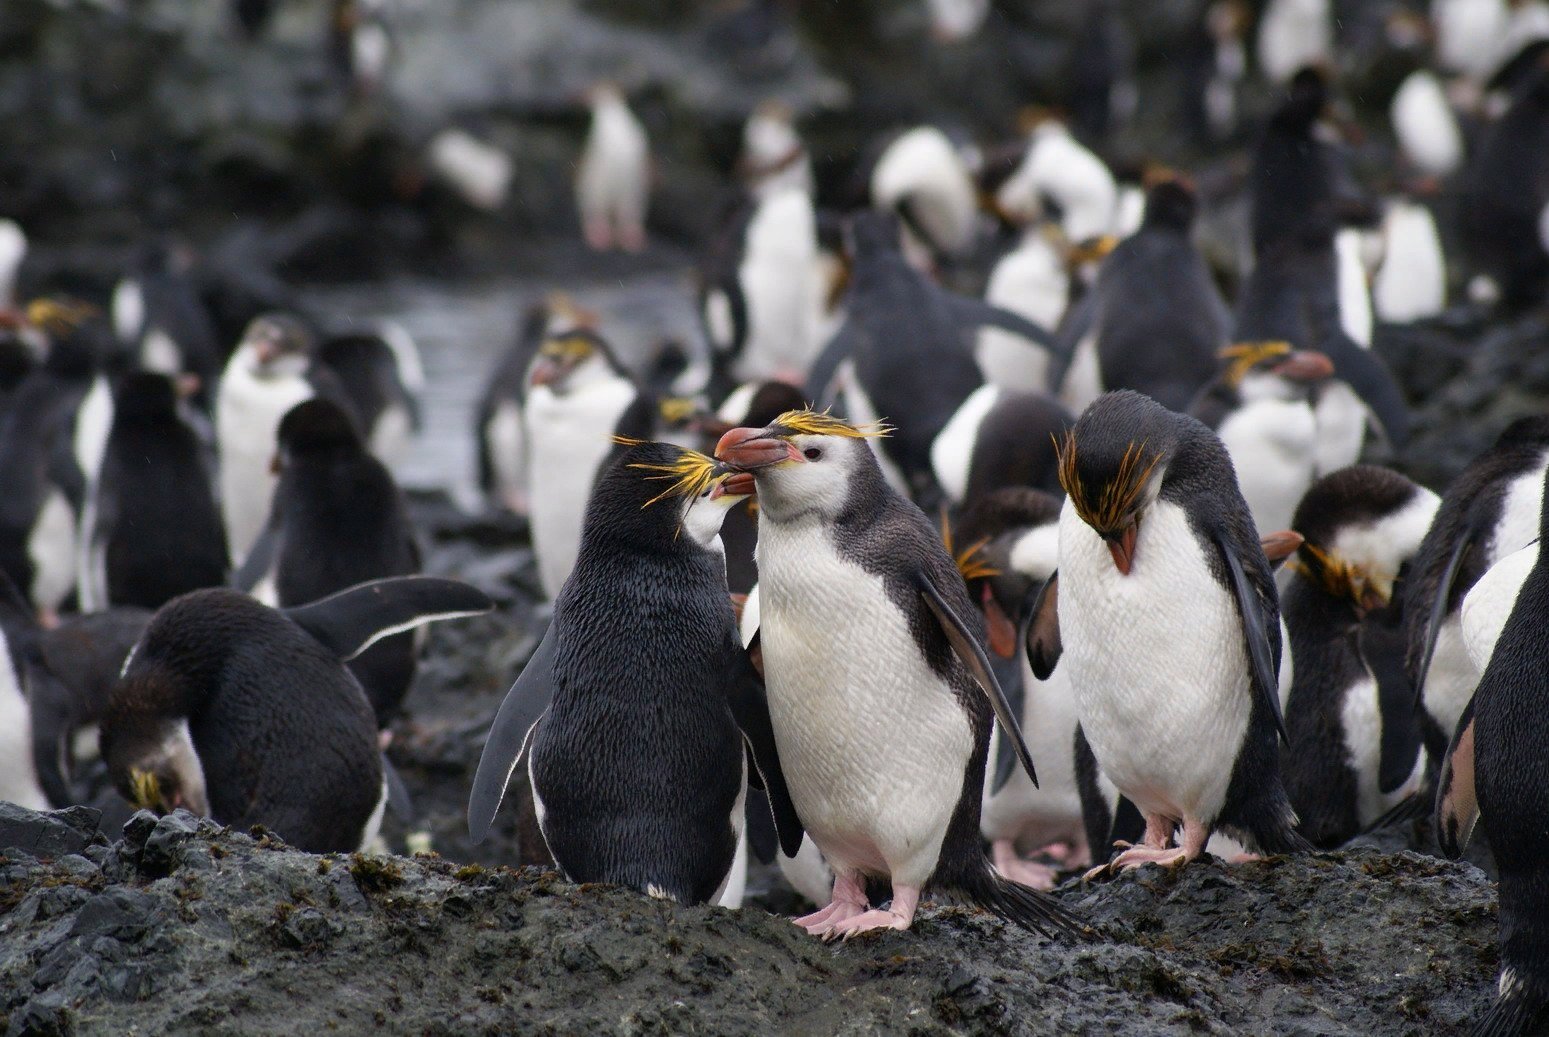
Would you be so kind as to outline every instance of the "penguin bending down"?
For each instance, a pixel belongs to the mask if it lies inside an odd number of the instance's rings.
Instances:
[[[214,498],[204,445],[183,415],[188,386],[160,373],[132,372],[120,378],[114,392],[112,425],[99,470],[88,481],[88,497],[82,517],[84,567],[80,575],[80,600],[98,608],[122,605],[154,609],[187,592],[225,584],[228,570],[228,550],[220,513]]]
[[[796,812],[836,876],[829,905],[796,921],[814,935],[835,938],[875,928],[909,928],[922,893],[931,887],[963,897],[1034,932],[1080,934],[1081,927],[1057,900],[997,875],[979,843],[980,809],[992,719],[999,719],[1030,777],[1033,765],[984,651],[981,621],[953,561],[924,513],[888,486],[865,438],[879,433],[808,411],[795,411],[762,428],[734,428],[717,445],[718,458],[753,475],[759,500],[759,649],[780,760]],[[867,877],[892,883],[891,908],[868,909]]]
[[[1284,733],[1276,681],[1281,657],[1281,632],[1273,576],[1223,445],[1203,424],[1134,392],[1105,393],[1083,413],[1061,447],[1061,479],[1069,496],[1060,520],[1060,571],[1047,586],[1028,637],[1033,674],[1046,680],[1057,662],[1068,668],[1082,728],[1103,774],[1145,815],[1145,844],[1127,848],[1098,873],[1153,863],[1175,866],[1198,857],[1217,826],[1270,854],[1307,850],[1279,776],[1277,732]],[[1180,846],[1169,847],[1178,825],[1184,829]]]
[[[1416,691],[1427,751],[1439,760],[1483,672],[1471,659],[1464,642],[1460,608],[1467,594],[1492,566],[1536,540],[1549,462],[1549,416],[1519,419],[1503,431],[1491,448],[1474,459],[1447,489],[1432,524],[1413,561],[1405,588],[1404,617],[1408,646],[1406,665]]]
[[[1056,444],[1075,419],[1058,401],[1041,392],[1010,391],[989,383],[976,390],[963,403],[931,444],[931,467],[937,482],[954,505],[970,504],[1001,487],[1031,487],[1058,492]]]
[[[762,685],[737,635],[718,536],[722,517],[753,488],[750,476],[717,474],[711,458],[665,444],[636,443],[605,470],[588,505],[579,558],[555,605],[555,620],[500,708],[483,751],[469,804],[469,830],[476,843],[485,837],[513,772],[525,753],[540,830],[555,861],[572,882],[613,882],[680,903],[701,903],[718,898],[728,879],[742,834],[744,798],[749,781],[768,790],[781,843],[792,857],[801,843],[801,827],[784,786]]]
[[[531,533],[543,589],[550,601],[558,595],[577,558],[587,500],[603,466],[615,450],[615,436],[643,438],[651,433],[654,405],[623,368],[605,341],[590,329],[574,327],[545,340],[529,367],[527,401],[522,414],[530,467]]]
[[[1471,1031],[1478,1036],[1531,1033],[1549,1005],[1549,836],[1542,821],[1549,812],[1549,753],[1546,749],[1543,704],[1544,675],[1549,666],[1549,645],[1543,633],[1549,628],[1549,558],[1540,550],[1518,592],[1476,692],[1459,721],[1439,777],[1436,806],[1436,826],[1442,851],[1453,860],[1462,855],[1476,822],[1481,822],[1499,872],[1501,972],[1496,999]],[[1549,509],[1546,505],[1540,520],[1540,539],[1549,535]]]
[[[1400,571],[1419,547],[1439,503],[1437,496],[1390,469],[1358,465],[1325,476],[1311,487],[1296,510],[1294,529],[1304,538],[1281,600],[1297,671],[1284,712],[1290,747],[1281,770],[1302,834],[1316,846],[1332,849],[1365,830],[1418,787],[1424,768],[1412,687],[1403,672],[1403,641],[1394,594]]]
[[[399,489],[385,465],[369,452],[350,416],[329,399],[313,399],[297,405],[280,422],[275,463],[279,476],[268,527],[254,547],[236,585],[249,592],[268,583],[279,606],[294,607],[369,580],[415,574],[420,568],[420,553]],[[370,701],[379,728],[387,728],[410,688],[417,669],[417,642],[413,632],[385,637],[350,660],[349,667]]]
[[[917,269],[928,270],[942,260],[959,254],[971,244],[978,222],[978,203],[973,177],[955,143],[941,130],[932,126],[918,126],[899,135],[885,146],[872,169],[869,182],[870,202],[876,209],[895,213],[904,226],[903,253]]]
[[[388,325],[379,330],[336,335],[326,338],[317,347],[315,359],[333,372],[345,394],[372,453],[390,467],[401,458],[420,419],[416,393],[423,385],[424,376],[417,348],[403,327]]]
[[[1262,533],[1288,528],[1297,504],[1315,478],[1317,427],[1311,400],[1318,387],[1333,376],[1333,365],[1322,353],[1292,350],[1287,342],[1241,343],[1223,350],[1222,359],[1228,362],[1220,375],[1204,388],[1187,411],[1212,429],[1222,441],[1231,457],[1240,489],[1257,529]]]
[[[1113,233],[1119,191],[1113,175],[1099,157],[1075,139],[1066,125],[1055,119],[1045,119],[1032,128],[1023,161],[997,191],[994,204],[1000,212],[1025,220],[1038,216],[1049,198],[1058,206],[1061,227],[1068,242],[1082,243]]]
[[[608,250],[616,246],[630,252],[640,252],[646,245],[645,220],[650,170],[649,144],[643,126],[629,108],[621,90],[609,82],[593,86],[587,95],[591,111],[591,124],[577,168],[576,191],[585,240],[593,250]]]
[[[355,851],[374,839],[387,797],[374,717],[361,688],[344,663],[380,638],[436,620],[482,614],[494,606],[481,592],[455,581],[409,576],[363,584],[303,607],[276,611],[233,589],[207,589],[178,598],[158,611],[132,653],[102,721],[101,750],[116,788],[137,807],[164,813],[181,807],[242,829],[261,822],[300,849],[315,853]]]

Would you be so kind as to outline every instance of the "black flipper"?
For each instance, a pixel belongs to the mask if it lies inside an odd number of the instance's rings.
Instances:
[[[1392,605],[1369,614],[1361,624],[1358,644],[1361,655],[1376,680],[1381,727],[1379,770],[1379,788],[1385,795],[1403,786],[1413,772],[1422,744],[1420,725],[1414,706],[1414,696],[1404,665],[1406,642],[1399,608]]]
[[[830,389],[840,367],[851,356],[862,334],[859,325],[852,314],[829,340],[809,370],[804,395],[811,404],[820,408],[827,404],[831,398]]]
[[[750,786],[747,791],[745,803],[745,832],[750,852],[762,864],[772,864],[780,848],[779,839],[766,791],[750,785],[755,771],[749,770]]]
[[[1348,384],[1375,416],[1390,444],[1397,450],[1407,442],[1411,420],[1408,405],[1391,371],[1381,357],[1357,344],[1336,325],[1323,344],[1323,350],[1335,367],[1335,376]]]
[[[1059,351],[1063,346],[1055,335],[1048,330],[1020,315],[977,298],[942,292],[954,320],[962,326],[969,328],[990,326],[1012,333],[1052,353]],[[1060,363],[1068,363],[1069,357],[1061,354]]]
[[[273,569],[279,553],[282,534],[278,526],[272,522],[267,524],[252,545],[238,570],[231,576],[232,588],[251,595],[254,590]]]
[[[1473,543],[1476,531],[1474,522],[1470,519],[1455,545],[1440,579],[1427,621],[1421,658],[1417,671],[1412,706],[1418,712],[1423,701],[1423,693],[1441,627],[1448,613],[1454,585],[1462,563]]]
[[[1008,659],[993,654],[989,656],[992,670],[1010,708],[1017,717],[1023,717],[1025,709],[1025,689],[1022,678],[1021,661],[1015,653]],[[995,736],[997,744],[990,792],[1000,792],[1016,769],[1017,755],[1010,736],[1001,725],[997,723]]]
[[[400,774],[384,752],[381,758],[383,773],[387,791],[387,807],[405,824],[413,824],[414,820],[412,804],[407,788]]]
[[[1479,815],[1479,809],[1475,785],[1474,722],[1474,702],[1472,698],[1462,715],[1442,763],[1437,785],[1437,797],[1435,807],[1435,826],[1440,849],[1449,859],[1459,859],[1468,844]]]
[[[31,738],[34,764],[40,786],[53,809],[63,809],[75,804],[76,800],[64,767],[69,741],[71,718],[67,692],[59,681],[41,665],[28,666],[26,691],[31,710]]]
[[[552,625],[504,698],[494,719],[478,765],[469,799],[468,824],[472,843],[480,843],[486,837],[510,780],[526,748],[532,730],[548,709],[553,697],[553,667],[559,639]]]
[[[1098,315],[1098,293],[1094,290],[1089,290],[1069,306],[1058,330],[1059,345],[1051,350],[1051,361],[1048,371],[1048,387],[1053,394],[1058,392],[1068,371],[1069,364],[1079,346],[1096,324]]]
[[[1058,593],[1058,571],[1055,570],[1039,591],[1023,639],[1031,669],[1038,680],[1046,680],[1051,676],[1062,653],[1062,642],[1059,629],[1057,605]]]
[[[917,582],[922,598],[934,616],[957,657],[967,668],[988,699],[995,713],[996,718],[1023,767],[1036,787],[1038,782],[1032,759],[1021,734],[1019,719],[1013,711],[997,681],[983,648],[951,607],[927,574],[920,573]]]
[[[790,796],[780,763],[763,683],[746,654],[741,653],[741,670],[729,684],[729,706],[746,742],[763,783],[779,838],[780,847],[787,857],[794,858],[799,850],[804,829]]]
[[[482,614],[491,611],[495,605],[485,594],[462,582],[435,577],[409,576],[374,580],[351,587],[309,604],[280,611],[344,661],[353,659],[378,640],[434,621]]]
[[[1251,683],[1272,717],[1283,743],[1290,744],[1279,703],[1277,668],[1269,633],[1269,624],[1259,592],[1252,584],[1232,544],[1217,532],[1216,543],[1230,573],[1248,650]]]

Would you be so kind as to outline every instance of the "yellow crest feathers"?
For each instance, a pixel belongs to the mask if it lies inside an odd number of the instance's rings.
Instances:
[[[645,508],[667,497],[697,497],[711,485],[719,474],[717,462],[704,454],[685,448],[677,448],[681,451],[675,460],[669,464],[631,463],[627,467],[651,473],[647,478],[672,482],[669,486],[646,503]],[[615,437],[616,442],[627,437]],[[630,445],[636,445],[640,441],[633,441]]]
[[[826,411],[818,412],[808,409],[788,411],[782,414],[771,424],[783,435],[831,435],[849,438],[867,438],[884,437],[892,433],[892,427],[881,421],[859,426],[853,425],[833,416]]]
[[[72,302],[44,297],[34,300],[28,304],[25,311],[28,322],[52,334],[64,334],[72,331],[97,312],[95,307],[85,303]]]
[[[1059,481],[1082,520],[1099,532],[1114,530],[1133,507],[1162,458],[1160,451],[1146,458],[1146,444],[1131,442],[1127,447],[1112,481],[1102,487],[1095,501],[1088,499],[1077,468],[1077,449],[1074,428],[1066,431],[1063,443],[1056,443]]]
[[[1227,382],[1234,386],[1239,385],[1249,371],[1264,361],[1272,358],[1288,356],[1292,351],[1289,343],[1281,340],[1274,341],[1248,342],[1234,344],[1222,349],[1218,354],[1218,358],[1229,363],[1226,375]]]
[[[982,557],[981,552],[988,542],[988,538],[981,538],[961,551],[957,551],[954,544],[953,532],[944,507],[940,519],[942,542],[965,582],[1000,575],[1000,571],[992,566]]]
[[[162,795],[157,777],[150,772],[136,768],[130,770],[130,784],[133,804],[138,808],[155,810],[160,809],[162,802]]]

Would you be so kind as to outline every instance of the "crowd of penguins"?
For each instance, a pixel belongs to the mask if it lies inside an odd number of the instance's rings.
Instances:
[[[1549,414],[1517,420],[1440,495],[1361,456],[1401,448],[1410,428],[1404,392],[1371,346],[1373,328],[1434,318],[1447,303],[1444,236],[1464,242],[1470,294],[1505,313],[1543,305],[1549,267],[1549,10],[1502,3],[1489,66],[1458,71],[1466,17],[1404,83],[1391,109],[1399,172],[1378,196],[1354,176],[1317,44],[1316,4],[1286,0],[1264,16],[1276,104],[1256,134],[1245,176],[1251,242],[1229,301],[1194,240],[1202,193],[1185,173],[1158,168],[1121,182],[1058,116],[1040,113],[1014,149],[990,160],[930,125],[879,138],[862,164],[870,204],[836,216],[815,206],[811,163],[788,109],[763,106],[745,126],[741,205],[705,250],[698,301],[706,347],[629,369],[595,314],[558,293],[532,306],[493,372],[473,423],[489,503],[525,516],[552,622],[495,715],[468,801],[470,833],[484,839],[509,788],[529,788],[546,848],[565,875],[689,903],[740,903],[749,855],[775,860],[817,910],[795,922],[824,939],[910,925],[923,894],[955,896],[1053,939],[1094,935],[1052,891],[1064,871],[1098,878],[1138,867],[1331,849],[1376,826],[1433,815],[1441,850],[1459,856],[1479,820],[1499,868],[1503,973],[1479,1034],[1527,1032],[1549,1002],[1549,746],[1539,702],[1549,663],[1549,573],[1537,546],[1549,522]],[[494,607],[465,583],[423,576],[416,535],[389,467],[414,431],[424,377],[413,341],[391,324],[337,326],[307,311],[218,314],[177,247],[146,247],[103,305],[13,297],[27,238],[0,223],[0,633],[0,797],[37,809],[77,803],[92,758],[133,806],[267,828],[316,853],[373,846],[386,807],[409,810],[383,748],[418,664],[417,627]],[[644,246],[649,145],[622,92],[592,91],[593,117],[576,183],[583,235],[593,249]],[[992,224],[1017,229],[978,299],[943,287]],[[1458,199],[1456,235],[1441,235],[1430,199],[1439,184]]]

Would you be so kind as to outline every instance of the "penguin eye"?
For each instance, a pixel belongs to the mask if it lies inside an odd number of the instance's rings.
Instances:
[[[822,450],[815,447],[809,447],[803,451],[804,456],[809,460],[818,460],[822,455]]]

